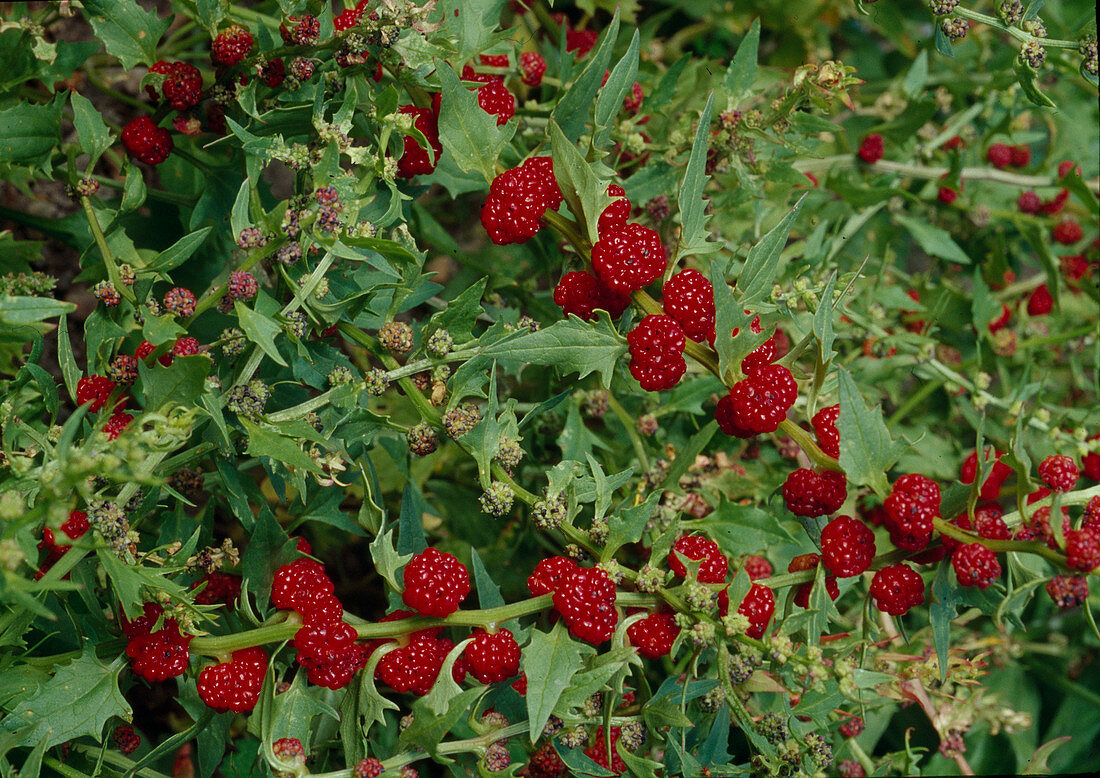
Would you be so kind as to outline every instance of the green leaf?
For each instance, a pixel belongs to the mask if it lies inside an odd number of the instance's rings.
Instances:
[[[294,438],[281,434],[276,428],[262,427],[244,418],[237,418],[248,434],[247,454],[269,457],[277,463],[318,473],[323,472],[300,447]]]
[[[53,150],[61,142],[61,112],[59,102],[45,105],[21,102],[0,111],[0,162],[9,162],[38,167],[47,167]]]
[[[383,577],[395,591],[401,591],[405,587],[396,572],[412,558],[412,553],[399,555],[393,541],[393,530],[389,530],[378,535],[370,545],[371,557],[377,573]]]
[[[885,496],[889,489],[885,473],[905,448],[905,443],[897,444],[893,442],[885,424],[880,406],[868,409],[854,380],[845,368],[838,368],[838,388],[840,411],[837,426],[840,436],[840,455],[839,462],[850,484],[858,486],[868,485],[880,496]]]
[[[748,94],[754,82],[757,68],[758,51],[760,32],[760,20],[756,18],[748,31],[742,39],[725,75],[723,85],[726,90],[734,101],[739,101]]]
[[[580,667],[582,658],[595,654],[595,649],[572,639],[560,620],[548,633],[535,629],[531,631],[530,642],[523,650],[521,663],[528,682],[528,691],[525,699],[530,727],[529,735],[532,744],[538,740],[559,699]]]
[[[971,260],[963,250],[945,230],[920,220],[895,214],[896,221],[908,230],[921,248],[930,255],[949,261],[965,265],[971,265]]]
[[[266,610],[269,601],[270,583],[277,569],[282,565],[290,562],[297,557],[296,542],[290,538],[277,521],[271,511],[265,508],[259,511],[259,515],[249,533],[249,542],[242,556],[240,565],[243,579],[254,594],[260,611]]]
[[[91,171],[100,156],[112,145],[113,140],[111,134],[100,113],[87,98],[73,90],[70,94],[70,100],[74,115],[74,124],[83,150],[90,158],[86,169]]]
[[[213,37],[216,33],[219,22],[224,18],[228,8],[228,0],[190,0],[195,4],[197,15],[197,20],[207,31]]]
[[[955,617],[960,600],[958,588],[950,584],[950,565],[940,565],[931,588],[931,602],[929,606],[929,612],[934,644],[940,669],[940,681],[945,681],[948,665],[951,621]]]
[[[1036,82],[1037,72],[1017,57],[1014,61],[1013,69],[1024,94],[1031,103],[1043,108],[1056,108],[1056,104],[1045,94],[1040,90]]]
[[[1047,774],[1051,772],[1048,762],[1054,751],[1072,740],[1073,737],[1067,735],[1050,740],[1039,747],[1030,758],[1026,767],[1023,772],[1024,775]]]
[[[832,359],[835,353],[833,348],[834,338],[833,322],[834,300],[834,293],[837,276],[835,270],[831,275],[821,296],[818,307],[813,319],[813,332],[819,343],[822,363],[827,365]]]
[[[28,324],[66,315],[76,310],[75,304],[46,297],[30,296],[2,296],[0,300],[0,324]]]
[[[479,172],[488,182],[495,178],[497,160],[515,132],[516,123],[510,122],[501,127],[497,126],[495,116],[488,114],[479,107],[475,93],[463,85],[451,66],[441,60],[436,60],[436,70],[441,86],[442,96],[439,120],[439,138],[444,151],[463,172]]]
[[[595,243],[598,238],[597,228],[599,215],[614,200],[607,192],[607,184],[597,177],[591,165],[587,162],[575,143],[568,140],[557,123],[551,119],[549,127],[554,173],[570,211],[581,220],[590,241]]]
[[[287,363],[280,353],[274,341],[274,336],[281,333],[281,327],[270,318],[254,311],[246,306],[238,299],[234,304],[241,328],[249,339],[274,361],[281,366],[287,366]]]
[[[230,221],[231,237],[235,241],[239,238],[241,231],[250,226],[251,222],[250,209],[250,180],[246,178],[239,187],[230,214]]]
[[[588,323],[574,315],[547,328],[493,345],[483,350],[482,355],[491,359],[508,359],[535,364],[556,366],[562,376],[577,372],[582,379],[591,373],[598,372],[604,385],[609,385],[614,369],[627,349],[625,340],[617,331],[606,312],[601,312],[596,323]]]
[[[774,278],[778,270],[780,258],[794,222],[800,211],[805,198],[801,198],[782,220],[766,234],[749,252],[737,282],[737,287],[741,294],[741,303],[746,307],[751,307],[750,303],[762,300],[771,293]]]
[[[273,721],[272,734],[273,739],[288,737],[300,740],[305,748],[309,749],[311,732],[314,730],[313,719],[323,715],[339,720],[338,712],[307,687],[303,673],[296,673],[292,682],[290,688],[274,696],[272,720]]]
[[[618,35],[620,23],[619,11],[617,7],[614,16],[606,28],[597,46],[589,55],[586,67],[562,97],[551,113],[551,118],[557,122],[568,140],[575,143],[582,133],[592,113],[592,107],[609,66],[610,60]]]
[[[182,406],[192,406],[203,390],[205,379],[213,365],[207,355],[192,355],[190,356],[176,357],[170,365],[164,366],[155,361],[151,367],[143,361],[138,364],[139,373],[146,398],[146,410],[159,411],[169,403]]]
[[[701,115],[690,155],[679,191],[679,204],[681,223],[681,232],[673,261],[674,266],[685,255],[709,253],[721,249],[721,244],[707,241],[709,234],[706,228],[707,219],[703,197],[703,191],[708,179],[705,171],[708,143],[710,135],[710,123],[714,105],[714,95],[712,91]]]
[[[973,287],[971,304],[972,314],[972,322],[979,336],[988,333],[988,325],[1001,314],[1002,308],[1001,303],[994,297],[985,281],[980,268],[975,268],[973,275]]]
[[[458,54],[456,61],[467,60],[472,55],[483,50],[491,44],[500,18],[503,0],[445,0],[440,3],[447,32],[458,42]]]
[[[489,277],[484,277],[469,286],[447,304],[446,308],[432,315],[426,330],[422,335],[424,342],[438,330],[447,330],[458,345],[473,338],[473,328],[478,318],[484,311],[481,302]]]
[[[726,261],[713,257],[708,266],[708,274],[714,293],[716,312],[716,331],[715,348],[719,357],[719,374],[726,377],[750,350],[766,339],[767,335],[752,333],[750,327],[751,317],[726,280]],[[734,336],[736,330],[738,335]]]
[[[696,524],[705,530],[727,554],[755,553],[773,546],[795,542],[795,538],[781,523],[775,514],[752,505],[740,505],[722,496],[716,509]]]
[[[414,720],[412,724],[402,732],[399,738],[399,746],[418,745],[430,754],[436,755],[439,744],[443,742],[446,735],[461,719],[475,699],[484,693],[484,687],[475,687],[461,692],[450,700],[446,713],[441,715],[432,710],[423,699],[413,705]]]
[[[125,657],[119,657],[109,665],[96,657],[94,647],[89,647],[75,660],[58,668],[50,680],[42,684],[32,696],[18,703],[0,723],[0,730],[8,732],[20,731],[22,736],[19,745],[39,745],[44,742],[47,748],[75,738],[88,736],[100,742],[107,722],[114,717],[129,719],[132,715],[131,707],[118,687],[119,675],[126,666]]]
[[[609,132],[605,129],[610,127],[623,105],[623,101],[631,91],[638,72],[638,56],[640,41],[639,31],[635,30],[628,50],[612,69],[608,78],[601,88],[596,102],[595,115],[595,126],[601,128],[593,142],[593,147],[601,149],[605,147]]]
[[[203,244],[213,228],[208,226],[192,232],[176,241],[173,245],[163,251],[151,265],[149,269],[158,272],[166,272],[180,265],[192,256],[197,249]]]
[[[661,491],[653,491],[645,501],[638,505],[628,508],[621,509],[608,518],[609,527],[607,540],[602,554],[603,558],[611,558],[620,547],[627,544],[637,542],[642,538],[647,524],[654,514],[656,503],[661,497]]]
[[[679,484],[680,479],[695,462],[696,458],[706,447],[718,429],[717,422],[711,421],[695,433],[692,436],[683,448],[677,450],[677,455],[670,468],[662,484],[661,489],[677,493],[684,493]]]
[[[140,64],[151,65],[157,61],[156,49],[160,39],[171,23],[171,18],[159,19],[155,12],[142,9],[135,0],[83,0],[85,16],[95,32],[97,38],[103,41],[109,54],[119,59],[124,69],[129,70]]]

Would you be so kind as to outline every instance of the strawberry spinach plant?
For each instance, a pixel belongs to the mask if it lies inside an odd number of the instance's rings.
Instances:
[[[1088,2],[594,0],[67,0],[0,5],[0,771],[4,776],[530,776],[888,775],[1098,771],[1100,725],[1096,572],[1100,562],[1100,338],[1097,64],[1094,8]]]

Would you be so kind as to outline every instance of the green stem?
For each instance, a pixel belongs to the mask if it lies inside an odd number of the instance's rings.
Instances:
[[[623,425],[630,439],[642,470],[648,472],[650,465],[644,444],[637,430],[636,422],[608,389],[607,394],[609,406],[613,412]]]
[[[1035,41],[1045,47],[1078,49],[1078,42],[1066,40],[1045,38],[1039,38],[1019,28],[1004,24],[999,18],[968,9],[958,5],[952,13],[957,16],[981,23],[1007,33],[1021,42],[1028,42]]]
[[[995,552],[1013,552],[1034,554],[1042,557],[1058,567],[1065,567],[1066,563],[1065,557],[1053,549],[1049,548],[1044,541],[1021,541],[988,539],[966,531],[940,518],[935,518],[934,523],[936,530],[945,535],[966,544],[973,543],[979,543]]]
[[[825,453],[807,431],[790,419],[785,419],[780,423],[779,430],[792,439],[818,467],[832,471],[843,472],[837,460]]]
[[[377,340],[369,335],[359,328],[348,322],[343,322],[338,325],[339,331],[345,336],[369,351],[374,355],[391,371],[397,371],[400,366],[394,358],[383,350]],[[420,390],[409,377],[398,378],[398,384],[406,396],[416,407],[422,419],[436,428],[442,428],[441,418],[438,410],[425,398]]]
[[[919,389],[910,395],[905,401],[886,421],[886,428],[893,429],[895,425],[905,418],[908,414],[929,396],[943,386],[943,381],[924,381]]]
[[[122,283],[117,263],[113,254],[107,243],[94,208],[89,197],[83,195],[80,199],[82,208],[97,246],[101,253],[109,280],[119,294],[133,304],[135,300],[132,288]]]

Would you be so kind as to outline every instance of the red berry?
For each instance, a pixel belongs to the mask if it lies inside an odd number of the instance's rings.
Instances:
[[[398,162],[398,176],[405,178],[411,178],[416,175],[433,173],[442,151],[438,135],[438,118],[430,109],[407,105],[400,108],[400,113],[415,116],[413,126],[425,136],[432,151],[432,155],[411,135],[404,136],[404,151]]]
[[[731,396],[727,394],[720,398],[715,409],[715,418],[720,429],[728,435],[744,439],[751,438],[756,434],[752,431],[740,426],[740,418],[735,408]]]
[[[744,559],[743,566],[747,575],[751,581],[770,577],[773,572],[772,564],[762,557],[754,555],[749,555]]]
[[[1075,283],[1083,279],[1089,271],[1090,264],[1084,255],[1077,254],[1075,255],[1064,255],[1060,257],[1060,268],[1063,275],[1068,282]]]
[[[1065,245],[1071,245],[1081,240],[1083,236],[1083,231],[1079,223],[1072,219],[1067,218],[1062,221],[1053,228],[1052,235],[1053,239],[1058,243]]]
[[[1022,144],[1011,146],[1010,152],[1011,156],[1011,162],[1012,166],[1019,168],[1027,167],[1030,163],[1031,159],[1031,151],[1029,147]]]
[[[412,558],[405,566],[403,576],[405,589],[402,595],[403,602],[423,616],[445,617],[455,612],[470,591],[470,582],[467,570],[454,555],[433,548],[428,548]]]
[[[788,572],[796,572],[816,569],[820,563],[821,557],[815,553],[809,553],[795,556],[788,566]],[[796,591],[793,600],[796,605],[803,608],[807,608],[809,604],[809,597],[815,582],[811,581],[800,585]],[[833,601],[840,595],[835,575],[826,575],[825,581],[826,592]]]
[[[1011,147],[1003,143],[993,143],[987,150],[987,161],[996,168],[1001,169],[1009,166],[1012,161],[1012,151]]]
[[[838,577],[850,577],[862,574],[869,566],[876,552],[876,545],[873,531],[862,522],[849,516],[840,516],[830,521],[823,529],[821,535],[821,546],[824,564],[828,570]]]
[[[353,778],[376,778],[382,774],[385,770],[383,763],[376,758],[372,757],[368,757],[359,761],[353,771]]]
[[[1069,197],[1069,191],[1063,187],[1056,196],[1050,200],[1043,202],[1040,209],[1042,214],[1049,215],[1054,215],[1060,213],[1063,209]]]
[[[598,32],[592,29],[580,30],[566,29],[566,52],[576,52],[578,59],[585,57],[589,51],[593,48],[598,39]]]
[[[631,212],[631,202],[626,196],[625,191],[620,185],[612,184],[607,187],[607,195],[617,198],[605,208],[598,218],[597,230],[600,236],[625,228]]]
[[[68,519],[60,525],[60,529],[72,540],[78,539],[84,535],[90,527],[87,515],[84,511],[75,510],[70,513]]]
[[[687,577],[688,569],[683,560],[685,559],[699,562],[697,580],[701,583],[725,583],[729,567],[728,560],[717,544],[709,538],[699,535],[688,535],[680,538],[675,542],[668,557],[669,568],[678,576]]]
[[[102,429],[108,440],[116,440],[126,428],[133,422],[134,418],[131,414],[116,410],[104,425]]]
[[[793,376],[787,368],[780,365],[765,365],[734,385],[729,394],[734,427],[756,434],[774,432],[785,418],[797,398],[798,388]]]
[[[309,46],[317,43],[320,31],[319,20],[314,15],[305,14],[300,17],[292,16],[287,17],[286,23],[280,24],[279,31],[285,44],[299,46]]]
[[[149,72],[165,76],[160,86],[163,96],[175,111],[185,111],[197,105],[201,99],[202,85],[202,73],[196,68],[187,62],[172,62],[159,61],[149,68]],[[156,93],[150,85],[147,89],[152,99],[156,99]]]
[[[164,303],[165,309],[176,316],[185,317],[189,317],[194,314],[197,301],[194,294],[188,289],[181,287],[174,287],[167,292],[164,297]]]
[[[121,140],[128,153],[139,161],[152,165],[158,165],[166,160],[174,147],[174,143],[168,130],[161,128],[148,116],[141,116],[128,123],[121,132]]]
[[[979,492],[979,498],[984,501],[992,501],[998,498],[1004,483],[1014,471],[1000,460],[1004,453],[995,451],[992,447],[986,447],[985,452],[985,458],[987,462],[992,455],[997,456]],[[978,466],[977,451],[972,451],[964,461],[960,469],[960,481],[965,484],[972,484],[977,476]]]
[[[671,389],[686,372],[686,362],[683,356],[685,341],[684,333],[674,318],[666,315],[647,315],[627,336],[630,355],[629,371],[646,391],[658,391]]]
[[[953,188],[945,186],[940,186],[937,193],[937,198],[939,202],[946,205],[950,205],[955,202],[959,195],[959,191]]]
[[[494,244],[524,243],[537,233],[543,215],[547,209],[556,209],[562,201],[562,196],[553,174],[552,162],[549,157],[534,157],[526,161],[519,167],[508,170],[496,177],[490,187],[490,193],[482,210],[481,219]]]
[[[503,681],[518,674],[520,667],[520,650],[511,631],[500,627],[496,632],[491,633],[481,629],[475,630],[471,636],[473,640],[465,649],[463,656],[470,674],[481,683],[488,684]]]
[[[298,765],[303,765],[306,760],[305,750],[301,741],[295,738],[282,738],[275,741],[272,745],[273,755],[279,760],[288,763]]]
[[[1054,304],[1053,297],[1047,284],[1042,284],[1033,290],[1027,301],[1026,309],[1028,314],[1033,317],[1046,315],[1052,312]]]
[[[554,302],[562,308],[564,316],[575,315],[587,321],[594,321],[597,317],[595,310],[600,309],[607,310],[612,319],[619,318],[630,304],[629,297],[610,289],[594,276],[584,271],[574,271],[564,275],[554,290]]]
[[[838,404],[823,408],[814,415],[811,421],[821,449],[825,453],[834,458],[839,458],[840,435],[836,426],[840,413],[840,406]]]
[[[482,64],[489,67],[504,68],[509,68],[509,58],[507,54],[499,55],[488,55],[482,54],[479,59]]]
[[[911,608],[924,603],[924,581],[912,568],[904,564],[898,564],[880,569],[874,575],[870,588],[870,593],[879,609],[888,614],[896,616],[905,615]]]
[[[198,680],[198,694],[207,706],[218,712],[246,713],[252,710],[258,702],[268,664],[268,657],[261,647],[251,647],[233,652],[231,661],[208,666],[201,671]]]
[[[1066,554],[1066,563],[1068,567],[1088,573],[1100,566],[1100,526],[1093,524],[1084,526],[1078,530],[1069,530],[1065,532]]]
[[[345,32],[357,26],[362,15],[363,11],[357,8],[346,8],[334,17],[334,29],[338,32]]]
[[[878,134],[868,134],[861,142],[858,152],[858,155],[865,163],[872,164],[882,159],[884,152],[884,141],[882,136]]]
[[[195,596],[195,603],[207,605],[222,604],[233,606],[239,598],[241,591],[241,577],[220,572],[211,572],[191,585],[191,590],[203,586],[202,590]]]
[[[1051,455],[1042,460],[1038,467],[1038,474],[1045,484],[1052,490],[1058,492],[1064,492],[1072,490],[1079,478],[1080,473],[1072,458],[1060,455]]]
[[[78,382],[76,393],[76,401],[78,405],[89,404],[89,412],[96,412],[102,409],[107,403],[111,394],[116,388],[116,384],[107,377],[96,375],[91,375],[81,378]]]
[[[939,488],[936,483],[919,474],[901,476],[895,483],[891,493],[883,503],[886,514],[885,524],[894,545],[901,549],[915,551],[925,548],[930,541],[934,525],[934,518],[939,515],[940,497]]]
[[[127,644],[126,652],[131,660],[131,666],[135,673],[150,681],[160,681],[180,675],[187,670],[190,656],[189,651],[190,635],[181,635],[175,620],[168,619],[160,630],[132,637]]]
[[[622,775],[627,769],[627,765],[618,752],[616,746],[621,736],[621,728],[616,726],[610,726],[610,762],[608,758],[608,735],[604,728],[600,728],[593,739],[592,744],[585,748],[584,753],[604,769],[609,770],[615,775]]]
[[[632,222],[622,229],[600,237],[592,249],[592,265],[599,277],[611,288],[625,294],[642,288],[658,278],[665,271],[667,264],[665,249],[657,232]]]
[[[855,716],[846,720],[839,728],[839,733],[844,737],[850,739],[856,737],[863,732],[865,724],[863,719],[857,716]]]
[[[1045,588],[1057,607],[1064,610],[1079,606],[1088,600],[1089,590],[1086,575],[1059,575],[1053,577],[1047,584]]]
[[[746,376],[756,372],[761,368],[769,365],[775,360],[777,353],[777,347],[776,338],[773,336],[752,350],[741,362],[741,370]]]
[[[427,694],[435,683],[447,655],[453,646],[449,640],[442,640],[437,637],[439,629],[418,630],[400,639],[397,648],[390,651],[380,660],[376,670],[376,679],[400,692],[411,692],[419,696]],[[409,611],[397,611],[384,617],[381,621],[393,621],[416,615]],[[458,671],[457,661],[453,670]]]
[[[828,470],[820,472],[803,468],[789,474],[782,488],[784,501],[788,509],[797,516],[816,517],[834,513],[842,506],[847,496],[846,481],[843,473]]]
[[[633,624],[626,630],[631,644],[637,647],[641,655],[650,659],[657,659],[670,653],[674,642],[680,631],[680,627],[676,623],[674,614],[670,611],[660,610]]]
[[[662,291],[664,310],[679,323],[687,337],[697,342],[713,342],[715,335],[715,319],[716,315],[712,282],[695,269],[685,269],[672,276],[664,285]]]
[[[532,51],[524,52],[520,55],[520,67],[523,73],[522,78],[523,83],[529,86],[535,87],[540,85],[547,68],[547,63],[540,53]]]
[[[997,559],[996,553],[979,543],[962,544],[952,553],[951,562],[956,574],[959,584],[963,586],[975,586],[980,589],[985,589],[1001,575],[1001,567]]]
[[[242,61],[252,49],[254,41],[250,32],[242,26],[234,24],[217,35],[212,43],[211,52],[211,58],[215,64],[227,67],[235,65]]]
[[[1006,304],[1002,304],[1002,310],[999,316],[995,319],[989,322],[988,328],[991,333],[995,333],[1007,325],[1011,317],[1011,310]]]
[[[574,637],[597,645],[609,639],[614,632],[619,617],[615,608],[616,589],[614,582],[599,568],[577,568],[561,579],[553,596],[554,607],[563,618],[570,632]]]
[[[488,114],[496,116],[496,122],[498,126],[505,124],[514,116],[516,107],[514,95],[504,85],[503,79],[496,77],[490,77],[482,86],[477,88],[477,98],[479,106]]]
[[[993,503],[978,506],[974,513],[974,529],[980,537],[988,539],[1005,540],[1011,538],[1011,532],[1003,520],[1003,513],[999,505]]]
[[[301,603],[314,599],[310,595],[318,591],[330,595],[334,590],[333,584],[326,574],[321,563],[311,559],[301,558],[279,568],[274,575],[271,591],[271,602],[277,609],[291,609],[298,610]]]
[[[632,86],[630,94],[624,99],[623,106],[624,110],[630,113],[636,113],[641,107],[644,97],[644,93],[642,87],[638,82],[634,82]]]
[[[176,341],[172,348],[170,353],[174,356],[190,356],[200,353],[201,347],[196,338],[186,336]]]
[[[135,731],[132,725],[126,724],[122,724],[115,728],[112,736],[115,743],[122,754],[127,756],[135,752],[141,746],[141,737]]]
[[[569,769],[557,753],[552,740],[546,740],[530,757],[526,770],[530,778],[563,778],[569,774]]]
[[[306,671],[308,680],[315,685],[335,690],[345,687],[350,683],[355,674],[366,665],[370,652],[368,647],[355,641],[356,631],[342,621],[323,625],[306,625],[299,629],[295,639],[295,646],[300,647],[297,661]]]
[[[579,567],[571,558],[560,556],[554,556],[540,561],[527,580],[527,586],[533,597],[555,592],[561,581]]]
[[[1041,199],[1034,191],[1025,191],[1019,195],[1017,202],[1017,207],[1022,213],[1031,214],[1038,214],[1042,207]]]
[[[770,588],[761,584],[753,583],[738,609],[738,613],[747,617],[750,623],[750,627],[746,633],[749,637],[758,639],[762,637],[770,621],[775,609],[774,594]]]

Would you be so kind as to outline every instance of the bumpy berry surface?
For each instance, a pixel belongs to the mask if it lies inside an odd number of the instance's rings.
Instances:
[[[788,572],[796,572],[816,569],[820,563],[822,557],[814,552],[795,556],[788,566]],[[793,600],[795,605],[804,608],[809,607],[809,597],[816,582],[812,581],[800,585],[796,591]],[[835,600],[839,595],[839,589],[834,575],[826,575],[825,580],[825,589],[831,600]]]
[[[526,187],[539,193],[546,208],[550,210],[555,210],[562,204],[563,197],[555,176],[552,158],[548,156],[537,156],[526,159],[519,168]]]
[[[260,647],[250,647],[232,653],[231,661],[208,666],[201,671],[198,680],[198,694],[207,706],[219,712],[231,711],[237,713],[244,713],[252,710],[258,702],[268,664],[267,654]]]
[[[140,161],[152,165],[157,165],[165,161],[175,146],[168,130],[161,128],[148,116],[142,116],[131,121],[123,129],[120,136],[124,146],[129,154]]]
[[[202,591],[195,595],[195,603],[200,604],[210,605],[217,604],[222,604],[231,606],[235,605],[240,596],[242,580],[240,576],[232,575],[220,572],[211,572],[192,585],[192,589],[203,586]]]
[[[1063,492],[1072,490],[1078,480],[1080,473],[1073,459],[1067,456],[1057,455],[1052,455],[1047,457],[1039,464],[1038,471],[1040,477],[1047,486],[1054,491]]]
[[[552,163],[548,157],[535,157],[524,162],[521,166],[506,171],[497,176],[490,185],[490,193],[482,209],[481,220],[492,241],[499,245],[526,242],[538,232],[541,218],[547,209],[555,209],[561,204],[562,196],[553,175]]]
[[[673,317],[680,325],[687,337],[697,342],[713,342],[715,337],[715,322],[716,314],[712,283],[696,269],[685,269],[672,276],[664,285],[662,291],[662,303],[666,313]]]
[[[793,376],[787,368],[781,365],[767,365],[734,384],[729,394],[734,425],[740,429],[759,434],[776,431],[797,398],[798,388]]]
[[[514,116],[516,107],[514,95],[509,91],[501,78],[493,77],[482,86],[477,89],[478,94],[477,98],[479,106],[488,114],[496,116],[496,122],[498,126],[505,124]]]
[[[834,458],[839,458],[840,435],[836,425],[840,414],[840,406],[837,404],[823,408],[816,413],[811,420],[820,447],[825,453]]]
[[[89,404],[89,412],[97,412],[105,406],[111,394],[116,389],[116,384],[105,376],[92,375],[81,378],[78,382],[76,393],[76,401],[78,405]]]
[[[770,562],[766,559],[762,557],[754,555],[749,555],[744,559],[743,566],[750,580],[754,581],[763,578],[767,578],[771,576],[773,572],[773,568]]]
[[[990,164],[999,169],[1002,169],[1009,166],[1012,160],[1012,153],[1011,149],[1008,145],[1001,143],[992,143],[987,150],[987,159]]]
[[[870,588],[870,593],[877,607],[885,613],[896,616],[904,615],[912,608],[924,603],[924,583],[919,574],[904,563],[879,569],[874,575]]]
[[[685,341],[684,333],[675,319],[666,315],[647,315],[627,336],[630,355],[629,371],[646,391],[660,391],[672,388],[686,372],[686,362],[683,356]]]
[[[470,591],[470,582],[467,569],[452,555],[434,548],[428,548],[412,558],[405,566],[403,576],[405,589],[402,595],[403,602],[424,616],[445,617],[456,611]]]
[[[900,477],[895,483],[892,492],[884,502],[886,517],[885,525],[890,534],[891,542],[900,549],[915,551],[925,548],[931,539],[935,518],[939,515],[940,497],[939,488],[936,483],[919,474],[911,474]]]
[[[1001,567],[997,559],[996,553],[979,543],[962,544],[952,553],[951,562],[956,574],[959,584],[963,586],[973,586],[984,590],[1001,575]]]
[[[252,35],[243,27],[239,25],[232,25],[217,35],[212,43],[211,52],[211,58],[215,64],[228,67],[235,65],[242,61],[252,49],[254,41]]]
[[[293,764],[304,764],[306,756],[305,750],[301,741],[295,738],[282,738],[275,741],[272,745],[272,750],[275,757],[282,761]]]
[[[789,474],[782,488],[784,501],[788,509],[797,516],[812,517],[824,516],[836,512],[843,504],[847,496],[846,479],[843,473],[827,470],[820,472],[811,469],[801,468]]]
[[[1064,219],[1052,229],[1052,236],[1055,242],[1065,245],[1071,245],[1076,243],[1082,239],[1083,235],[1083,230],[1079,223],[1072,219]]]
[[[1089,524],[1078,530],[1069,530],[1064,534],[1067,566],[1086,573],[1091,572],[1100,566],[1100,527],[1095,524]]]
[[[149,72],[165,76],[160,89],[164,98],[175,111],[185,111],[197,105],[201,99],[202,85],[202,73],[191,64],[184,62],[172,62],[159,61],[149,68]],[[155,93],[150,86],[151,95],[155,100]]]
[[[562,556],[554,556],[540,561],[527,580],[527,586],[532,596],[554,593],[562,580],[579,567],[572,559]]]
[[[594,321],[597,317],[595,310],[600,309],[607,310],[612,319],[620,317],[631,302],[628,297],[609,288],[593,275],[583,271],[573,271],[564,275],[554,290],[554,300],[566,316],[575,315],[587,321]]]
[[[631,202],[626,196],[625,190],[620,185],[612,184],[607,187],[607,194],[616,199],[602,211],[598,219],[597,228],[600,236],[625,228],[631,213]]]
[[[1000,461],[1000,457],[1004,455],[987,447],[986,452],[987,459],[995,454],[996,458],[979,492],[979,499],[986,501],[996,500],[999,496],[1004,483],[1013,473],[1012,468]],[[978,469],[978,461],[977,452],[973,450],[963,462],[960,471],[960,480],[965,484],[972,484],[977,477]]]
[[[618,753],[616,746],[621,736],[621,728],[616,726],[610,727],[611,757],[608,761],[608,753],[607,734],[602,726],[593,737],[592,743],[583,751],[586,755],[606,770],[609,770],[616,775],[621,775],[626,771],[627,767],[626,763]]]
[[[762,368],[770,364],[776,359],[777,353],[777,343],[773,335],[751,351],[741,360],[741,370],[746,375],[750,375]]]
[[[676,638],[679,634],[681,628],[676,624],[673,612],[661,610],[651,614],[645,618],[633,624],[626,630],[631,644],[637,647],[641,655],[650,659],[657,659],[669,653]]]
[[[162,681],[183,674],[187,669],[189,662],[189,651],[190,635],[181,635],[175,620],[167,620],[162,628],[157,631],[132,637],[127,645],[126,652],[131,660],[131,667],[135,673],[149,681]]]
[[[720,397],[715,410],[715,418],[719,427],[725,434],[744,439],[753,437],[756,433],[740,425],[741,420],[735,407],[732,397],[728,394]]]
[[[523,83],[529,86],[535,87],[540,85],[547,68],[547,64],[542,55],[537,52],[530,51],[524,52],[520,55],[520,67],[523,73],[522,78]]]
[[[471,636],[473,640],[466,648],[463,654],[469,673],[481,683],[488,684],[499,682],[513,677],[518,674],[520,666],[520,650],[511,631],[501,628],[492,634],[481,629],[474,631]]]
[[[271,602],[276,608],[297,610],[300,602],[305,602],[311,599],[311,595],[318,591],[330,594],[334,591],[333,583],[325,573],[323,565],[315,560],[302,558],[279,568],[273,578],[271,593]]]
[[[1027,301],[1026,310],[1030,316],[1043,316],[1049,314],[1053,311],[1054,304],[1054,300],[1049,288],[1046,284],[1042,284],[1033,290]]]
[[[442,148],[438,135],[438,122],[436,114],[430,109],[408,105],[400,107],[400,113],[414,116],[414,127],[424,135],[428,142],[432,153],[427,149],[423,148],[413,136],[405,136],[403,153],[398,162],[398,175],[406,179],[421,174],[427,175],[433,172],[442,152]]]
[[[738,612],[749,620],[750,626],[746,633],[750,637],[759,639],[764,634],[775,610],[775,601],[773,591],[768,587],[754,582],[738,608]]]
[[[306,46],[315,44],[319,38],[320,26],[318,18],[310,14],[305,14],[300,17],[291,16],[287,18],[286,23],[280,24],[279,31],[283,40],[287,45]]]
[[[668,558],[669,569],[678,576],[687,577],[688,569],[684,561],[686,559],[699,562],[697,576],[697,580],[702,583],[724,583],[728,574],[729,565],[728,560],[719,547],[712,539],[701,535],[688,535],[680,538],[675,542]]]
[[[1059,575],[1053,577],[1045,587],[1048,594],[1057,606],[1064,610],[1076,607],[1087,601],[1089,594],[1088,582],[1085,575]]]
[[[571,634],[576,638],[598,645],[610,638],[618,621],[618,615],[615,607],[616,587],[604,571],[598,568],[582,568],[578,567],[562,579],[553,595],[554,607],[563,618]]]
[[[829,522],[823,529],[821,535],[821,547],[825,566],[831,572],[840,577],[849,577],[859,575],[867,570],[876,552],[874,532],[860,520],[847,516],[840,516]]]
[[[877,134],[870,134],[863,139],[858,150],[858,155],[865,163],[872,164],[882,159],[884,152],[884,141],[881,135]]]
[[[1022,144],[1011,146],[1010,150],[1012,166],[1019,168],[1027,167],[1031,161],[1031,148]]]
[[[849,739],[857,736],[863,732],[865,726],[863,718],[857,716],[847,719],[839,728],[839,733],[844,737]]]
[[[1017,207],[1022,213],[1029,214],[1039,214],[1042,208],[1042,202],[1038,195],[1032,191],[1025,191],[1018,196],[1017,203]]]
[[[666,253],[658,232],[631,222],[622,229],[603,236],[597,241],[592,250],[592,266],[601,279],[611,288],[625,294],[640,289],[660,277],[667,267]]]
[[[376,758],[372,757],[368,757],[359,761],[352,772],[353,778],[376,778],[386,770],[383,763]]]

